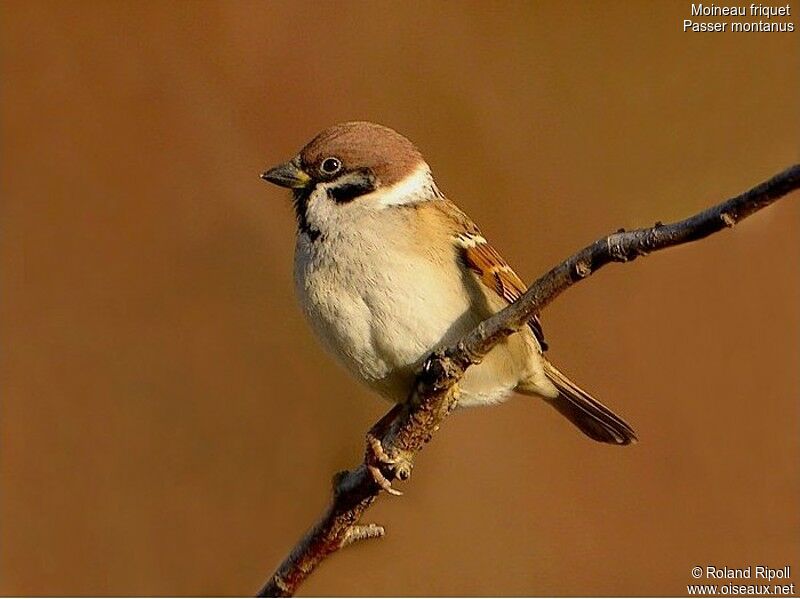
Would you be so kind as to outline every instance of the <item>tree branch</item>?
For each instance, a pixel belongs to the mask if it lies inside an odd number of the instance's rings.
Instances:
[[[600,239],[576,253],[538,279],[519,300],[483,322],[454,346],[436,352],[425,361],[408,402],[395,408],[381,420],[391,420],[380,440],[388,455],[399,455],[410,460],[428,442],[457,402],[458,382],[468,367],[477,363],[500,341],[524,327],[529,319],[571,286],[581,281],[611,262],[627,262],[661,249],[699,240],[735,224],[794,190],[800,188],[800,165],[794,165],[767,181],[740,195],[681,221],[666,225],[658,223],[651,227],[626,232],[622,230]],[[369,471],[366,458],[356,469],[338,473],[333,480],[333,498],[322,518],[299,542],[260,591],[258,596],[291,596],[322,560],[339,549],[360,540],[381,537],[386,531],[376,524],[358,524],[362,515],[376,499],[381,489]],[[404,479],[408,476],[407,468],[397,472],[387,467],[383,473],[389,481],[399,475]]]

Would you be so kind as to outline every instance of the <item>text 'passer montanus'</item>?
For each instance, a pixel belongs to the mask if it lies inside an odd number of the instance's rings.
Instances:
[[[393,402],[402,403],[409,397],[418,367],[433,350],[454,343],[484,320],[521,296],[527,287],[480,233],[478,227],[438,189],[427,162],[409,140],[389,128],[366,122],[351,122],[330,127],[316,136],[293,159],[262,174],[262,179],[293,190],[298,227],[294,266],[296,290],[306,316],[323,343],[359,379]],[[459,407],[499,403],[515,392],[544,399],[588,436],[600,442],[625,445],[637,439],[626,422],[572,382],[542,355],[547,348],[538,318],[532,318],[527,329],[513,334],[493,349],[480,363],[469,368],[460,382]]]

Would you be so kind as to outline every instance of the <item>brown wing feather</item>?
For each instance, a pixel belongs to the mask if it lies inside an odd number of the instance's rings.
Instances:
[[[482,283],[508,302],[512,303],[521,297],[527,289],[524,283],[496,250],[480,235],[470,234],[461,237],[464,261],[467,266],[477,274]],[[548,347],[544,337],[541,323],[538,315],[534,315],[528,323],[543,351],[546,351]]]
[[[454,240],[461,250],[465,265],[473,271],[484,285],[506,301],[512,303],[521,297],[527,289],[525,285],[497,251],[488,243],[472,220],[455,205],[440,193],[440,201],[426,203],[430,209],[444,219],[452,229]],[[548,348],[538,315],[534,315],[529,321],[529,325],[543,352]]]

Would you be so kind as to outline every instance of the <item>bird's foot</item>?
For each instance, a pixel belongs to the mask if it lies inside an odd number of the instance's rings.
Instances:
[[[370,473],[378,486],[389,494],[397,496],[402,495],[402,492],[392,487],[391,480],[384,474],[386,470],[390,475],[406,481],[410,476],[413,464],[410,455],[404,452],[394,451],[389,455],[385,450],[380,439],[371,432],[367,434],[367,447],[365,455],[365,462]]]

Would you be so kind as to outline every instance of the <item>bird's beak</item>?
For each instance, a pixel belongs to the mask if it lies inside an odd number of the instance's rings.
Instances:
[[[278,186],[295,189],[300,189],[306,187],[311,180],[310,176],[300,168],[299,162],[296,158],[286,163],[281,164],[270,169],[260,175],[262,179]]]

